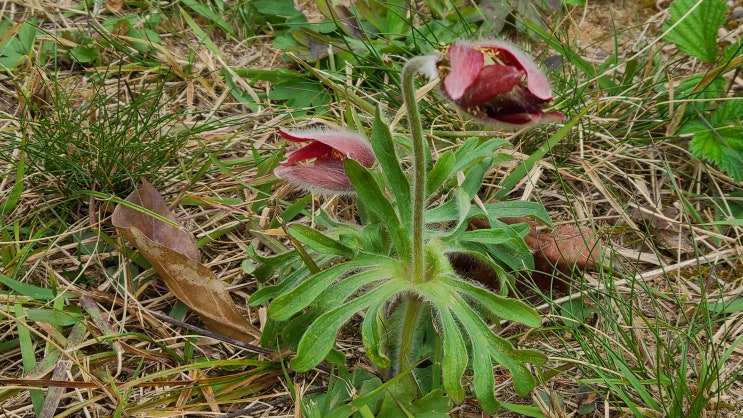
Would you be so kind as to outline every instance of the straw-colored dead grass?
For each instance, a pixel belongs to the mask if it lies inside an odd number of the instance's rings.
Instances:
[[[63,202],[60,196],[26,186],[15,210],[3,217],[3,273],[33,285],[67,291],[74,296],[65,303],[74,305],[81,294],[91,296],[105,315],[113,333],[125,334],[114,340],[99,338],[106,333],[85,316],[86,334],[78,341],[45,323],[21,317],[32,306],[27,298],[0,294],[0,342],[19,338],[19,330],[26,330],[35,340],[33,347],[4,347],[0,355],[1,413],[8,417],[33,416],[30,388],[48,396],[61,387],[58,412],[74,416],[109,416],[120,412],[128,416],[219,416],[242,410],[242,416],[300,416],[298,404],[291,400],[328,377],[323,371],[295,375],[264,363],[243,361],[257,356],[245,349],[206,338],[164,320],[160,314],[183,317],[176,299],[149,269],[140,269],[129,261],[133,255],[121,240],[104,242],[117,236],[109,221],[113,203],[93,198],[77,202]],[[655,370],[660,339],[644,326],[648,317],[683,328],[701,303],[738,297],[743,293],[743,227],[727,227],[719,233],[699,225],[713,220],[713,197],[741,189],[726,176],[690,157],[684,139],[653,141],[652,132],[641,142],[630,121],[602,121],[589,114],[585,119],[596,127],[561,153],[562,160],[543,159],[510,197],[544,201],[557,224],[576,223],[591,226],[606,247],[605,268],[572,283],[577,293],[557,295],[549,302],[534,299],[547,322],[560,320],[553,308],[567,299],[590,295],[611,304],[623,298],[636,309],[634,318],[621,317],[621,307],[609,306],[603,314],[615,312],[621,327],[632,330],[646,357],[627,359],[632,366]],[[163,98],[169,109],[184,108],[192,112],[194,120],[178,121],[187,125],[199,118],[219,117],[226,122],[189,143],[183,152],[210,155],[224,165],[195,178],[185,176],[162,191],[187,229],[206,242],[201,259],[229,285],[234,299],[256,326],[263,326],[264,309],[248,310],[246,301],[258,284],[242,268],[247,246],[268,227],[281,209],[280,201],[302,197],[297,191],[278,183],[267,196],[256,188],[271,176],[260,176],[252,158],[253,149],[267,157],[275,151],[275,127],[294,124],[280,104],[258,99],[271,85],[232,77],[240,91],[261,103],[253,110],[234,100],[221,72],[244,67],[271,69],[288,65],[271,45],[269,37],[245,41],[238,38],[219,39],[220,56],[202,45],[198,36],[174,15],[170,34],[163,34],[163,47],[149,56],[175,73],[173,95]],[[575,39],[590,48],[587,58],[598,59],[613,48],[606,23],[610,8],[617,27],[633,27],[637,18],[631,2],[589,2],[589,9],[566,20]],[[19,97],[40,92],[39,75],[52,71],[47,67],[22,67],[16,73],[0,75],[0,130],[0,145],[24,134],[22,120],[35,118]],[[66,29],[85,27],[88,17],[83,13],[64,14],[80,4],[70,1],[60,3],[3,1],[0,16],[21,21],[36,16],[47,38],[62,37]],[[702,349],[686,353],[690,362],[720,354],[743,334],[743,316],[739,311],[714,324],[711,334],[699,333]],[[587,398],[576,390],[586,368],[571,367],[542,387],[564,399],[554,407],[571,416]],[[558,364],[586,362],[585,352],[568,336],[561,342],[544,335],[528,334],[519,342],[545,351]],[[147,68],[111,66],[97,71],[112,79],[123,78],[130,86],[143,86],[159,74]],[[739,416],[743,406],[743,384],[739,378],[709,408],[720,405],[716,416]],[[316,199],[311,209],[322,208],[340,219],[354,219],[353,208],[346,199]],[[83,102],[87,91],[80,66],[71,65],[58,71],[60,85],[73,85]],[[0,168],[0,202],[11,196],[14,166],[4,163]],[[719,373],[740,376],[743,351],[738,345]],[[618,38],[631,53],[645,32],[641,22]],[[351,359],[362,353],[358,335],[350,327],[342,347]],[[621,416],[603,400],[606,390],[595,384],[600,399],[592,416]],[[515,403],[530,403],[512,394],[508,376],[500,376],[503,400]],[[43,366],[30,375],[24,373],[24,348]],[[452,416],[480,416],[476,406],[466,404],[453,411]],[[509,165],[492,174],[491,183],[496,185],[515,165]],[[645,214],[663,218],[663,228],[654,227]],[[61,361],[43,365],[54,351],[62,351]],[[616,349],[624,344],[614,335],[605,336]],[[125,63],[128,57],[112,55],[105,59]],[[517,148],[513,153],[517,162],[527,158]],[[195,316],[185,313],[184,322],[197,323]],[[71,211],[48,211],[52,207],[73,207]],[[30,230],[22,238],[9,231]],[[98,19],[112,14],[101,7]],[[344,109],[333,108],[338,121]],[[656,13],[641,16],[652,21]],[[585,326],[602,332],[594,323]],[[643,292],[651,287],[657,294]]]

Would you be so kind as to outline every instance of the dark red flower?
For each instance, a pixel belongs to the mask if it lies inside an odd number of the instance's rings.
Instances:
[[[290,131],[279,129],[280,135],[291,142],[310,142],[309,144],[287,154],[286,158],[274,171],[275,175],[305,190],[320,192],[326,194],[351,194],[354,190],[351,183],[345,172],[343,161],[347,158],[353,159],[366,167],[371,167],[376,160],[370,145],[363,137],[350,131],[313,129],[300,131]],[[308,164],[299,164],[307,160]]]
[[[531,58],[509,43],[502,41],[483,41],[479,42],[460,42],[450,46],[444,58],[437,63],[439,75],[443,81],[442,86],[443,94],[461,109],[476,118],[488,123],[507,128],[516,129],[543,122],[564,120],[564,116],[558,112],[543,112],[544,106],[552,100],[552,92],[546,76]]]

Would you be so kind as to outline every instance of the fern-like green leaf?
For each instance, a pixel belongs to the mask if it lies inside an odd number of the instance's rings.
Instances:
[[[439,311],[442,324],[443,334],[444,355],[442,361],[442,373],[444,386],[451,399],[458,403],[464,399],[464,391],[461,382],[461,378],[465,371],[468,359],[467,352],[462,333],[460,331],[449,310],[444,308]]]
[[[316,274],[310,277],[296,287],[287,291],[274,299],[268,309],[268,313],[271,318],[279,321],[286,320],[310,304],[334,282],[351,270],[368,267],[368,263],[360,261],[351,261],[331,267]]]
[[[387,300],[409,287],[409,283],[404,280],[391,280],[386,283],[363,295],[323,314],[309,326],[299,344],[297,355],[291,362],[291,367],[297,371],[307,371],[321,362],[330,351],[335,341],[339,328],[355,314],[366,309],[371,305],[382,300]]]
[[[443,383],[449,397],[459,404],[464,398],[464,390],[461,379],[468,365],[468,352],[463,335],[449,308],[452,302],[456,299],[455,290],[441,280],[432,280],[418,286],[418,290],[425,299],[431,301],[438,316],[441,326],[440,334],[443,341],[443,357],[441,361]]]
[[[487,290],[460,279],[445,278],[444,281],[449,285],[457,289],[461,293],[476,301],[482,306],[493,314],[503,319],[515,321],[525,324],[531,327],[537,327],[541,326],[541,319],[537,312],[521,301],[516,299],[499,296]]]

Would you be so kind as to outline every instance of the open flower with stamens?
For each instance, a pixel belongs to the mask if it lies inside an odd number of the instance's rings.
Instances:
[[[446,53],[436,64],[439,76],[442,80],[442,93],[464,112],[486,123],[505,128],[518,129],[543,122],[564,120],[564,115],[558,112],[543,112],[544,106],[552,100],[552,92],[546,76],[531,58],[509,42],[497,40],[473,42],[459,42],[449,47]]]
[[[285,180],[302,189],[331,195],[353,194],[354,190],[352,185],[344,170],[344,159],[349,158],[368,168],[372,166],[376,160],[371,146],[362,136],[352,132],[343,130],[331,130],[315,129],[291,131],[280,129],[279,134],[284,138],[294,143],[309,142],[309,144],[288,153],[285,160],[273,171],[276,176]]]

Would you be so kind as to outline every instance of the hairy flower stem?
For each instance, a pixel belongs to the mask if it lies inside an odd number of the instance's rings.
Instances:
[[[399,373],[410,368],[415,361],[416,346],[414,342],[419,335],[419,324],[424,305],[422,301],[412,293],[408,293],[404,298],[404,302],[400,305],[400,309],[404,309],[403,318],[403,323],[399,337],[400,339],[396,359],[395,357],[396,364],[392,366],[394,373]]]
[[[413,149],[413,196],[412,219],[413,224],[412,239],[412,259],[409,268],[410,280],[414,283],[418,284],[426,281],[424,234],[425,184],[426,179],[425,158],[425,146],[420,114],[415,95],[415,78],[421,67],[430,61],[430,57],[416,57],[409,60],[402,71],[402,90],[404,101],[407,111]],[[401,308],[405,309],[398,348],[397,364],[392,367],[397,372],[408,369],[414,361],[415,346],[414,342],[418,333],[418,323],[425,304],[412,292],[406,295]]]
[[[414,283],[421,283],[425,281],[424,230],[425,186],[426,176],[424,152],[425,148],[420,114],[415,95],[415,88],[414,84],[415,78],[421,67],[430,61],[430,57],[420,56],[409,60],[403,68],[402,77],[402,90],[404,101],[407,111],[413,149],[413,199],[412,218],[413,226],[412,247],[411,278]]]

